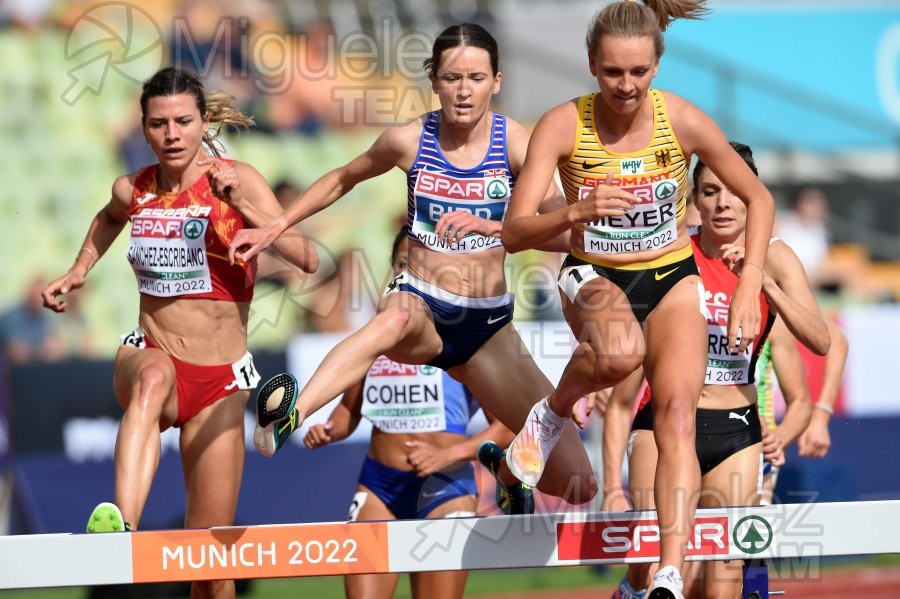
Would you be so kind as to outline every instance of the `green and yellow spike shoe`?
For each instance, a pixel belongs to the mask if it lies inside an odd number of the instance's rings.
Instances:
[[[506,457],[506,452],[493,441],[485,441],[477,448],[477,457],[480,463],[487,468],[496,481],[496,501],[501,512],[508,515],[533,514],[535,509],[533,489],[525,484],[518,481],[512,485],[505,485],[498,476],[500,462]]]
[[[86,533],[128,532],[131,528],[129,524],[125,522],[120,510],[115,504],[108,502],[103,502],[95,507],[90,517],[86,527]]]
[[[258,451],[266,457],[272,457],[299,425],[298,413],[295,407],[299,388],[296,380],[291,374],[281,373],[268,380],[259,391],[257,398],[257,424],[254,434],[254,442]]]

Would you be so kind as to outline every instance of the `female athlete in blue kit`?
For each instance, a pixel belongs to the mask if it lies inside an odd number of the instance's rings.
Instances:
[[[378,307],[375,318],[328,353],[299,395],[288,377],[277,377],[262,387],[258,397],[257,446],[264,455],[272,455],[301,421],[363,377],[381,354],[403,364],[429,364],[446,370],[452,377],[465,384],[485,409],[512,430],[520,428],[532,406],[552,391],[552,385],[540,371],[512,325],[512,296],[508,291],[503,267],[505,254],[500,235],[512,190],[525,158],[529,132],[516,122],[489,109],[491,97],[499,91],[502,78],[496,41],[483,27],[471,24],[451,26],[438,36],[425,66],[442,108],[382,133],[368,151],[313,183],[286,212],[264,228],[238,233],[232,244],[232,255],[246,260],[260,251],[289,226],[328,207],[356,185],[396,167],[407,173],[409,244],[408,268],[393,280]],[[586,503],[597,491],[590,464],[574,425],[567,425],[540,489],[574,503]],[[516,481],[508,471],[499,472],[498,455],[492,456],[493,472],[510,485]],[[559,197],[558,188],[548,180],[539,202]]]

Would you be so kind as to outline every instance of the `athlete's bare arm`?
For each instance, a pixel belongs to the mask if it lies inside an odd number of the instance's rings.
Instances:
[[[770,246],[766,263],[767,276],[764,282],[763,290],[769,302],[773,305],[792,335],[812,351],[820,355],[827,354],[830,344],[830,336],[828,328],[808,281],[804,268],[795,254],[787,244],[780,240],[773,242]]]
[[[129,219],[128,212],[134,186],[135,174],[118,176],[113,184],[110,201],[95,216],[89,227],[87,234],[72,266],[66,274],[50,282],[42,293],[44,306],[56,312],[64,312],[67,304],[56,297],[83,286],[88,272],[105,253],[120,233]]]
[[[368,150],[343,166],[328,172],[316,181],[281,214],[264,227],[257,229],[247,229],[237,232],[229,250],[229,259],[248,260],[268,246],[289,227],[330,206],[359,183],[384,173],[394,167],[409,168],[415,155],[422,126],[420,119],[403,126],[385,130],[376,140]]]
[[[774,221],[774,201],[769,191],[732,147],[716,123],[693,104],[673,94],[665,93],[673,130],[687,157],[695,153],[747,207],[746,231],[745,235],[746,253],[745,262],[750,266],[743,269],[729,309],[728,330],[729,347],[736,347],[739,353],[753,340],[761,322],[761,311],[757,296],[762,285],[762,271]]]
[[[776,376],[787,406],[784,418],[774,432],[785,447],[794,441],[802,434],[809,422],[812,410],[809,391],[806,381],[803,363],[794,337],[780,316],[774,324],[769,337],[771,345],[772,361]]]
[[[351,435],[357,428],[362,418],[361,413],[363,386],[363,380],[349,388],[344,393],[342,399],[335,408],[324,424],[316,424],[309,429],[304,439],[305,446],[310,449],[316,449],[331,443],[342,441]]]

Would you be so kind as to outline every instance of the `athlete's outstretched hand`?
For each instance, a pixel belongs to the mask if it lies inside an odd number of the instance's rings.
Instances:
[[[722,245],[722,260],[732,271],[739,275],[739,280],[730,304],[727,329],[728,339],[728,347],[735,353],[741,353],[754,341],[761,324],[761,311],[758,298],[759,293],[762,287],[764,274],[760,268],[749,267],[749,279],[744,274],[745,266],[744,261],[745,249],[743,245],[733,244]]]
[[[67,306],[67,301],[58,299],[58,296],[66,294],[73,290],[81,288],[85,282],[85,273],[79,268],[73,267],[64,275],[50,282],[42,292],[43,306],[55,312],[64,312]]]
[[[246,228],[238,230],[235,234],[228,251],[228,255],[230,263],[234,264],[235,260],[240,260],[246,263],[252,258],[270,246],[273,241],[281,234],[282,230],[278,225],[279,219],[276,219],[276,221],[260,228]]]
[[[311,427],[304,438],[304,444],[308,449],[313,450],[322,447],[331,443],[333,439],[332,434],[333,423],[329,421],[324,424],[317,424]]]
[[[635,204],[639,203],[639,199],[632,194],[612,184],[613,177],[610,173],[603,183],[593,188],[585,197],[569,206],[569,219],[573,222],[592,222],[604,217],[620,217],[633,208]]]
[[[478,217],[471,213],[463,211],[453,211],[443,213],[435,227],[435,232],[440,239],[446,239],[449,243],[458,242],[468,234],[474,232],[485,236],[500,237],[502,226],[500,222]]]

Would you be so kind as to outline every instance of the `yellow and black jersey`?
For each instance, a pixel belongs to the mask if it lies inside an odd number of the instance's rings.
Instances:
[[[677,238],[677,225],[684,218],[688,191],[688,170],[689,164],[673,132],[663,93],[652,88],[648,93],[653,104],[654,120],[653,136],[645,148],[634,152],[620,153],[607,150],[596,133],[594,108],[600,94],[585,95],[578,99],[578,123],[574,151],[559,170],[564,193],[569,204],[582,200],[611,174],[611,183],[639,197],[639,203],[623,216],[602,218],[594,222],[575,225],[575,232],[583,238],[584,252],[572,251],[579,257],[590,262],[603,264],[605,255],[618,255],[659,250],[675,242]]]

